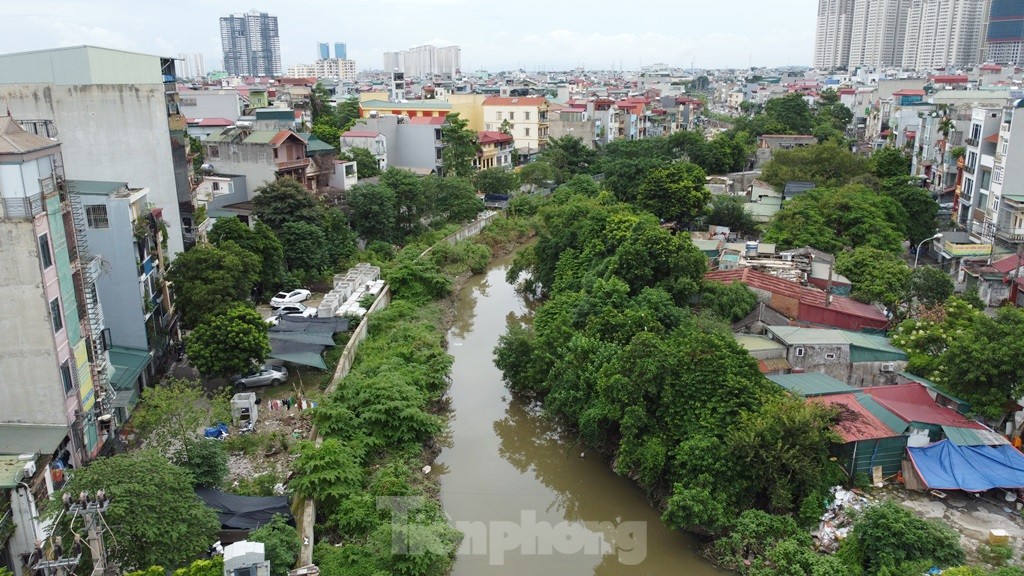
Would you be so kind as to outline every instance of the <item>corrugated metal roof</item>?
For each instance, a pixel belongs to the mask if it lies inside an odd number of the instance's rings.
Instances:
[[[789,345],[799,345],[832,344],[837,345],[848,344],[852,347],[856,347],[875,352],[884,353],[885,357],[878,360],[906,360],[906,354],[901,350],[891,345],[888,337],[844,330],[785,326],[767,326],[766,328],[773,333],[782,341]]]
[[[909,427],[909,423],[890,411],[879,403],[871,396],[863,392],[856,392],[858,401],[861,405],[896,433],[903,434]]]
[[[942,430],[948,439],[955,444],[961,446],[975,446],[1011,444],[1006,438],[990,429],[982,429],[966,428],[951,426],[942,426]]]
[[[42,136],[25,131],[14,119],[8,116],[0,116],[0,154],[21,154],[59,146],[58,142]]]
[[[985,429],[984,425],[968,419],[954,410],[937,404],[929,393],[928,389],[920,383],[912,383],[887,386],[880,386],[865,388],[864,392],[868,393],[880,404],[907,422],[919,422],[927,424],[942,425],[978,429]]]
[[[249,144],[270,144],[281,131],[254,131],[244,138],[243,142]]]
[[[792,367],[786,358],[772,358],[768,359],[758,360],[759,370],[764,374],[781,371],[789,371]]]
[[[778,375],[769,375],[767,378],[793,393],[803,397],[808,397],[844,393],[852,393],[856,390],[848,385],[822,373],[814,372]]]
[[[833,428],[846,442],[880,439],[898,436],[902,434],[893,430],[864,406],[860,402],[856,394],[852,393],[836,394],[808,399],[808,401],[839,407],[841,409],[840,420]]]
[[[931,390],[957,403],[960,407],[959,411],[962,413],[967,411],[970,405],[969,403],[944,391],[940,390],[931,380],[905,371],[897,372],[897,376],[906,380],[920,383]],[[897,383],[905,383],[898,380]]]
[[[781,344],[765,337],[749,334],[736,333],[734,336],[738,343],[748,351],[759,351],[782,350],[786,348]]]
[[[0,424],[0,454],[11,454],[15,455],[31,453],[48,454],[55,451],[68,432],[68,425]]]
[[[114,368],[114,373],[110,381],[112,386],[116,390],[130,390],[135,388],[135,383],[141,373],[149,362],[150,358],[148,350],[135,349],[120,347],[112,347],[109,352],[110,363]]]

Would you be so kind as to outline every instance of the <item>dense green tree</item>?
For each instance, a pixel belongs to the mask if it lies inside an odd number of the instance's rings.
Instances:
[[[556,183],[561,183],[570,179],[577,174],[587,173],[597,158],[596,151],[586,146],[581,138],[568,135],[558,138],[550,139],[546,147],[542,150],[540,155],[542,160],[548,163],[555,169],[556,177]]]
[[[186,450],[180,450],[173,456],[172,461],[180,467],[186,470],[191,474],[194,486],[199,487],[214,487],[220,485],[228,474],[228,454],[224,443],[218,439],[199,438]]]
[[[711,210],[700,220],[707,225],[726,226],[733,232],[746,236],[757,234],[758,224],[744,207],[746,203],[743,198],[723,195],[711,195]]]
[[[357,236],[349,225],[348,219],[342,211],[334,207],[323,207],[321,211],[320,229],[324,235],[325,243],[325,255],[328,269],[334,269],[341,268],[340,264],[355,254]]]
[[[519,174],[505,167],[496,167],[479,171],[473,175],[472,181],[477,190],[485,194],[511,194],[519,189],[520,183],[520,178]]]
[[[944,302],[953,295],[954,285],[951,277],[945,272],[938,268],[924,266],[914,269],[911,274],[909,284],[909,290],[916,303],[931,308]]]
[[[246,304],[238,304],[224,312],[210,315],[191,332],[187,338],[186,351],[192,365],[205,375],[227,377],[233,374],[247,374],[255,366],[263,363],[270,351],[268,332],[268,325],[256,310]]]
[[[424,189],[421,179],[410,171],[391,167],[387,169],[380,177],[380,183],[387,187],[394,193],[396,201],[396,209],[395,224],[402,237],[415,234],[423,228],[423,219],[428,215],[430,206],[430,198]]]
[[[631,203],[636,201],[640,186],[649,173],[659,170],[666,170],[670,164],[668,160],[658,157],[642,157],[638,158],[603,159],[600,165],[604,176],[604,185],[618,200]]]
[[[340,132],[335,123],[322,119],[314,122],[309,132],[319,140],[333,146],[337,151],[340,147]]]
[[[220,525],[215,512],[203,504],[194,493],[190,476],[187,471],[172,464],[163,456],[153,450],[140,450],[96,460],[90,466],[78,469],[64,490],[76,495],[81,491],[93,494],[102,488],[111,500],[104,516],[105,525],[117,538],[117,545],[108,547],[108,557],[126,571],[157,565],[172,568],[186,565],[206,550],[215,541]],[[64,514],[58,522],[58,531],[65,534],[64,542],[71,542],[68,526],[74,517]]]
[[[426,258],[418,258],[418,251],[414,246],[401,251],[393,261],[388,263],[381,275],[387,280],[395,297],[413,301],[429,301],[445,297],[452,291],[451,279],[445,276],[433,260]]]
[[[375,177],[381,174],[377,157],[367,148],[359,147],[352,147],[343,152],[339,156],[340,159],[356,162],[357,175],[359,179]]]
[[[319,221],[319,215],[316,201],[310,192],[303,187],[301,183],[293,178],[285,177],[257,188],[252,201],[253,211],[257,218],[271,228],[275,233],[280,232],[286,222],[304,222],[313,223]]]
[[[146,388],[143,392],[141,405],[132,413],[132,422],[147,446],[158,451],[166,457],[180,462],[184,461],[195,462],[202,460],[203,455],[194,448],[201,440],[200,431],[227,410],[222,399],[208,398],[200,383],[178,378],[168,378],[155,387]]]
[[[168,273],[168,280],[173,283],[176,301],[182,312],[182,322],[185,328],[193,328],[209,315],[225,310],[233,304],[248,298],[252,292],[259,266],[257,258],[250,253],[240,254],[242,248],[227,240],[223,245],[232,244],[236,252],[210,245],[199,245],[178,255]]]
[[[676,162],[663,169],[659,169],[649,172],[640,185],[637,197],[637,205],[641,208],[649,211],[665,221],[674,221],[681,225],[685,225],[702,215],[711,195],[706,185],[706,173],[693,163]]]
[[[341,133],[345,132],[352,129],[354,125],[360,117],[360,109],[358,97],[348,97],[340,101],[336,111],[337,124]]]
[[[529,186],[533,189],[545,186],[549,182],[555,181],[555,170],[549,163],[542,161],[534,161],[523,166],[518,173],[522,183]]]
[[[808,134],[812,127],[813,121],[809,106],[803,95],[798,93],[792,93],[782,97],[769,99],[765,104],[763,115],[766,119],[780,124],[784,127],[785,133],[794,134]]]
[[[880,302],[901,319],[908,311],[910,292],[911,271],[902,257],[890,252],[867,246],[860,246],[853,250],[839,253],[836,262],[836,271],[850,279],[853,284],[851,296],[863,302]]]
[[[441,139],[445,146],[442,151],[443,176],[469,177],[474,173],[473,161],[479,150],[479,145],[476,133],[468,128],[470,122],[461,118],[459,113],[452,113],[446,116],[446,120],[441,130]]]
[[[222,246],[225,241],[234,242],[247,251],[255,255],[260,262],[258,278],[255,288],[256,292],[265,297],[280,289],[284,270],[284,249],[277,237],[269,227],[258,220],[251,229],[237,218],[221,218],[216,221],[208,234],[208,240],[215,245]]]
[[[473,220],[484,208],[483,201],[477,197],[474,187],[469,179],[461,178],[443,178],[432,176],[424,179],[422,183],[426,194],[430,199],[433,218],[439,222],[452,223],[463,223]]]
[[[873,174],[882,179],[894,177],[901,177],[906,178],[910,176],[911,160],[901,149],[890,146],[886,146],[872,153],[870,161],[870,167]]]
[[[297,558],[301,548],[301,541],[298,533],[294,527],[289,525],[285,517],[281,515],[275,515],[269,523],[263,525],[249,533],[247,540],[254,542],[263,542],[266,560],[270,562],[270,575],[275,576],[286,576],[295,564]]]
[[[392,242],[397,240],[396,220],[398,209],[398,202],[395,194],[389,187],[379,184],[361,184],[354,187],[346,196],[346,202],[349,212],[349,218],[356,233],[368,243],[376,241]]]
[[[289,246],[285,253],[285,264],[287,269],[292,272],[300,271],[310,275],[314,275],[322,272],[331,264],[328,254],[326,238],[322,229],[311,223],[300,221],[293,221],[284,224],[278,235],[283,245]]]
[[[865,245],[898,254],[903,252],[902,241],[906,234],[902,224],[907,215],[895,200],[861,186],[847,186],[839,189],[819,188],[808,191],[786,202],[781,210],[770,223],[764,235],[766,241],[778,243],[783,248],[800,247],[806,245],[831,253],[836,253],[845,247],[854,248]]]
[[[764,165],[760,179],[781,190],[787,181],[810,181],[821,187],[838,187],[847,184],[854,178],[867,172],[867,160],[852,153],[849,149],[832,142],[795,148],[788,150],[778,150],[774,152],[770,161]]]
[[[855,522],[849,535],[841,544],[840,556],[850,568],[850,574],[870,576],[886,574],[908,562],[927,561],[940,567],[955,566],[964,563],[965,554],[959,542],[960,536],[949,527],[937,520],[927,520],[919,518],[896,502],[889,500],[878,505],[867,508]]]
[[[898,202],[904,210],[907,216],[905,221],[907,238],[914,247],[924,240],[934,235],[936,231],[936,218],[939,206],[926,189],[917,186],[907,185],[901,185],[884,189],[884,194]]]
[[[698,305],[701,310],[705,310],[724,321],[729,322],[735,322],[742,319],[753,310],[757,302],[756,295],[745,285],[737,281],[730,284],[725,284],[718,282],[704,282],[699,299]]]

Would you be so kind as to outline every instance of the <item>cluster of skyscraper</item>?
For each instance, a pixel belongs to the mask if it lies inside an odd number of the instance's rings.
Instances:
[[[424,45],[396,52],[384,52],[384,70],[402,72],[408,77],[423,77],[436,75],[456,77],[461,69],[461,50],[459,46],[436,47],[429,45]]]
[[[256,10],[243,14],[236,14],[220,18],[220,26],[224,66],[229,75],[238,76],[281,76],[283,73],[277,17]]]
[[[330,53],[330,45],[327,43],[317,42],[317,59],[324,60],[331,58]],[[334,58],[343,60],[347,60],[347,47],[345,43],[335,42],[334,45]]]
[[[923,70],[966,67],[988,61],[1003,64],[1020,63],[1024,38],[1024,3],[1019,0],[819,0],[814,61],[814,66],[819,69],[892,68]]]

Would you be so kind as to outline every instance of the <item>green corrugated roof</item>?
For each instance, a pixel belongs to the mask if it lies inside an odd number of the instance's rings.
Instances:
[[[359,103],[362,108],[397,109],[418,109],[441,110],[450,110],[451,106],[447,101],[436,100],[408,101],[399,103],[379,100],[370,100]]]
[[[114,346],[109,350],[110,362],[114,368],[114,374],[110,381],[112,387],[116,390],[134,390],[136,381],[150,360],[149,352],[145,350]]]
[[[792,326],[767,326],[766,329],[788,345],[834,344],[849,344],[848,340],[842,336],[838,330],[805,328]]]
[[[856,392],[858,402],[873,415],[898,434],[904,434],[910,425],[894,414],[874,400],[869,394],[862,392]]]
[[[1007,439],[991,430],[956,427],[943,425],[942,429],[947,438],[956,445],[963,446],[984,446],[991,445],[1010,444]]]
[[[12,454],[16,455],[30,453],[48,454],[55,451],[68,432],[68,425],[0,424],[0,454]]]
[[[232,127],[219,133],[209,135],[203,142],[229,142],[233,140],[236,132]]]
[[[7,489],[11,489],[17,487],[19,482],[23,479],[24,471],[24,466],[29,462],[19,460],[17,456],[0,456],[0,488]]]
[[[244,143],[267,144],[281,131],[279,130],[275,131],[265,130],[251,132],[243,141]]]
[[[105,196],[117,191],[127,186],[126,182],[103,181],[85,180],[73,180],[68,181],[74,185],[74,192],[84,195],[101,195]]]
[[[298,133],[299,136],[307,141],[306,150],[307,154],[327,152],[336,152],[335,148],[329,144],[326,143],[309,133]]]
[[[788,326],[768,326],[767,329],[788,345],[806,345],[827,344],[840,345],[845,344],[873,353],[878,357],[861,359],[856,361],[874,360],[879,361],[907,360],[906,354],[901,350],[891,345],[889,339],[884,336],[834,329],[808,328]]]
[[[833,394],[854,392],[856,390],[844,383],[821,373],[813,372],[778,375],[768,375],[767,378],[793,393],[803,397],[819,396]]]
[[[760,336],[748,334],[735,333],[734,337],[741,346],[750,352],[782,349],[786,348],[783,345],[770,339]]]

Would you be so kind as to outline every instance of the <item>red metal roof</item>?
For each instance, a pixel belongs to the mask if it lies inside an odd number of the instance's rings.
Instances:
[[[505,142],[513,142],[514,138],[510,135],[497,131],[480,131],[478,134],[478,140],[480,144],[485,144]]]
[[[991,267],[1001,273],[1006,274],[1023,265],[1024,265],[1024,259],[1018,256],[1011,256],[990,264]]]
[[[842,296],[832,296],[830,302],[826,302],[825,292],[748,268],[734,270],[719,270],[706,273],[704,279],[728,284],[734,281],[738,281],[750,287],[793,299],[799,302],[797,317],[800,321],[856,331],[866,329],[888,329],[888,319],[875,306],[858,302]]]
[[[905,384],[870,387],[863,389],[880,404],[906,422],[915,422],[976,429],[986,429],[983,425],[967,418],[954,410],[937,404],[924,386],[916,381]]]
[[[379,134],[379,132],[367,131],[359,131],[351,130],[342,134],[341,137],[346,138],[376,138]]]
[[[1001,72],[1002,70],[1002,66],[997,64],[985,64],[980,67],[980,70],[984,71],[988,71]]]
[[[935,75],[930,77],[931,82],[939,84],[960,84],[969,82],[969,77],[965,75]]]
[[[846,442],[887,438],[900,435],[893,431],[863,406],[853,392],[844,394],[834,394],[807,398],[807,402],[812,402],[835,406],[841,409],[840,420],[833,428],[842,438]]]
[[[417,116],[408,118],[409,124],[420,125],[443,125],[446,119],[442,116]]]
[[[228,119],[222,118],[197,118],[193,119],[187,119],[187,123],[202,127],[211,127],[230,126],[234,124],[234,122]]]

